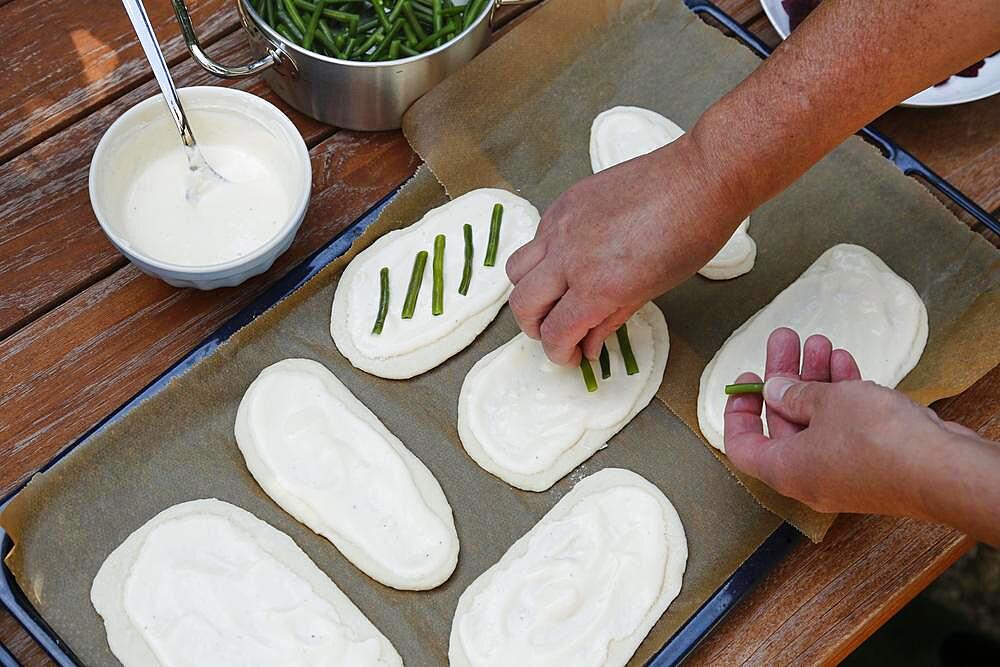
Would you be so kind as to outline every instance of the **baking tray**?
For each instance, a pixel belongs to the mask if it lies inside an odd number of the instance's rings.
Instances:
[[[387,203],[396,195],[392,192],[340,235],[308,258],[161,376],[54,458],[42,470],[48,469],[87,438],[118,420],[144,400],[158,393],[174,378],[211,353],[238,330],[314,276],[325,266],[347,251],[353,242],[378,216]],[[698,610],[648,663],[656,667],[676,664],[682,661],[726,614],[800,539],[796,530],[783,523]],[[66,644],[50,629],[24,596],[5,563],[0,569],[0,601],[59,665],[81,665]],[[950,184],[879,132],[865,127],[860,134],[877,145],[900,170],[909,175],[917,175],[972,215],[985,226],[1000,234],[1000,224]],[[760,56],[766,57],[770,49],[709,1],[687,0],[686,4],[696,13],[710,16]],[[0,529],[0,559],[5,559],[13,546],[11,539]],[[21,488],[0,502],[0,510]]]

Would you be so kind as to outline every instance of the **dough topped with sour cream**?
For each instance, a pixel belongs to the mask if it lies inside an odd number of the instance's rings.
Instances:
[[[809,335],[822,334],[828,337],[835,347],[846,349],[855,357],[863,378],[894,388],[918,362],[925,346],[928,333],[928,319],[925,305],[913,287],[870,251],[858,245],[839,244],[826,251],[798,278],[730,335],[705,368],[701,377],[698,400],[699,429],[710,444],[724,452],[724,411],[727,398],[723,389],[746,370],[763,376],[766,340],[775,328],[786,326],[795,330],[803,342]]]
[[[294,667],[346,664],[358,667],[399,667],[403,663],[390,642],[288,536],[238,507],[214,498],[181,503],[162,511],[129,536],[105,560],[92,583],[91,600],[104,622],[111,651],[125,667],[157,667],[275,665]]]
[[[672,504],[658,488],[632,471],[608,468],[584,478],[490,568],[480,576],[461,594],[453,621],[449,646],[449,663],[454,667],[547,667],[558,664],[579,667],[612,667],[624,665],[681,589],[687,558],[687,543],[683,526]]]
[[[597,391],[588,392],[578,367],[561,367],[548,360],[540,343],[521,334],[482,358],[468,373],[463,383],[459,398],[458,429],[464,448],[481,467],[515,487],[533,491],[545,490],[607,444],[607,440],[627,425],[651,400],[661,383],[669,351],[669,335],[663,314],[655,304],[647,303],[630,318],[627,324],[632,349],[638,365],[638,374],[627,375],[617,338],[613,335],[606,341],[612,376],[602,379],[598,362],[591,362],[599,383]]]
[[[423,590],[437,587],[451,575],[457,563],[459,544],[450,505],[432,473],[324,365],[308,359],[287,359],[265,368],[248,388],[238,408],[235,429],[237,443],[254,478],[278,505],[336,546],[357,567],[384,585],[406,590]]]
[[[678,125],[661,115],[645,108],[629,106],[618,106],[602,112],[593,121],[590,139],[590,151],[592,170],[596,173],[653,151],[678,139],[685,133]],[[748,234],[749,218],[746,218],[721,249],[698,273],[707,278],[715,280],[731,279],[748,272],[753,268],[756,256],[756,244]]]
[[[513,252],[533,238],[540,218],[538,211],[526,200],[504,190],[485,188],[471,191],[427,213],[413,225],[385,234],[352,260],[341,276],[335,295],[331,315],[331,334],[339,350],[357,368],[384,378],[403,379],[420,374],[440,364],[469,345],[495,317],[513,289],[505,270],[506,261]],[[438,233],[446,237],[443,271],[443,314],[435,316],[431,310],[433,244]],[[401,317],[415,257],[422,249],[429,254],[412,320]],[[483,266],[489,238],[492,209],[497,202],[504,207],[495,265]],[[458,293],[465,261],[463,227],[467,223],[473,227],[473,254],[471,282],[466,296]],[[380,272],[383,267],[389,268],[389,305],[382,332],[376,335],[372,330],[380,305]]]

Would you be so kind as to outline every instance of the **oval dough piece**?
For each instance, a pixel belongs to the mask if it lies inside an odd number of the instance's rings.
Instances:
[[[529,202],[504,190],[479,188],[430,211],[416,224],[384,235],[351,261],[338,283],[331,314],[331,332],[338,349],[355,367],[381,377],[399,379],[412,377],[437,366],[469,345],[494,318],[507,299],[512,288],[505,271],[506,261],[515,250],[533,238],[539,221],[539,213]],[[438,233],[447,236],[443,272],[443,315],[433,316],[431,311],[433,242]],[[422,249],[429,253],[413,319],[403,320],[401,314],[415,257]],[[496,264],[490,268],[483,265],[488,242],[492,210],[497,202],[504,206]],[[466,297],[458,293],[464,266],[464,246],[463,226],[466,222],[472,225],[474,253],[471,283]],[[380,270],[389,267],[390,302],[382,333],[371,333],[379,306],[380,288]]]
[[[724,452],[724,432],[725,385],[732,383],[742,372],[751,371],[763,377],[766,341],[774,328],[786,326],[797,331],[802,341],[814,334],[826,335],[836,347],[846,349],[856,358],[863,378],[894,388],[918,362],[926,343],[928,331],[927,311],[919,295],[907,281],[897,275],[875,254],[858,245],[840,244],[828,249],[796,280],[730,335],[701,375],[698,402],[699,429],[710,444]]]
[[[640,373],[630,376],[626,374],[616,335],[607,339],[612,377],[602,380],[598,362],[591,362],[600,385],[597,391],[588,393],[579,368],[557,366],[548,360],[539,342],[520,334],[478,361],[466,376],[459,396],[458,429],[463,445],[472,458],[484,469],[516,487],[533,491],[545,490],[606,444],[607,440],[627,425],[652,399],[661,383],[669,350],[669,335],[663,314],[655,304],[647,303],[628,322],[629,336]]]
[[[594,119],[591,130],[590,149],[592,168],[595,173],[651,152],[680,138],[685,133],[680,127],[660,114],[640,107],[618,106],[603,112]],[[724,246],[698,273],[707,278],[714,280],[731,279],[748,272],[753,268],[756,255],[756,244],[748,234],[749,218],[747,218],[739,226]]]
[[[331,542],[359,569],[383,584],[402,590],[426,590],[442,584],[456,567],[459,544],[450,505],[433,475],[324,365],[305,359],[287,359],[264,369],[247,390],[239,406],[235,428],[236,439],[251,473],[267,494],[286,511]]]
[[[682,524],[672,504],[657,487],[629,470],[606,468],[582,480],[501,557],[500,561],[477,578],[460,597],[452,626],[449,649],[451,667],[544,667],[567,664],[576,667],[610,667],[624,665],[681,589],[687,558],[687,542]]]
[[[213,498],[180,503],[159,513],[132,534],[107,557],[93,581],[91,602],[104,620],[109,646],[122,665],[143,667],[193,665],[233,666],[279,664],[291,667],[325,664],[390,667],[403,665],[401,659],[387,639],[289,537],[243,509]]]

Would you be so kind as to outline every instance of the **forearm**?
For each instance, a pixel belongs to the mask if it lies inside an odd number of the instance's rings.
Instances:
[[[995,0],[922,0],[826,0],[751,76],[706,111],[691,133],[704,162],[716,167],[717,185],[724,193],[724,217],[733,228],[743,216],[784,189],[821,158],[864,125],[909,96],[1000,48],[1000,3]]]
[[[928,453],[913,469],[915,479],[910,482],[916,491],[913,515],[956,527],[978,539],[1000,548],[1000,444],[974,436],[949,433],[927,444]]]

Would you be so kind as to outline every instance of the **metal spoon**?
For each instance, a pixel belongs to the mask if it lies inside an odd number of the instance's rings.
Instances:
[[[189,166],[186,193],[187,200],[194,203],[210,186],[227,181],[205,159],[198,147],[151,25],[146,11],[141,0],[122,0],[123,4],[160,88],[165,101],[186,148]]]

